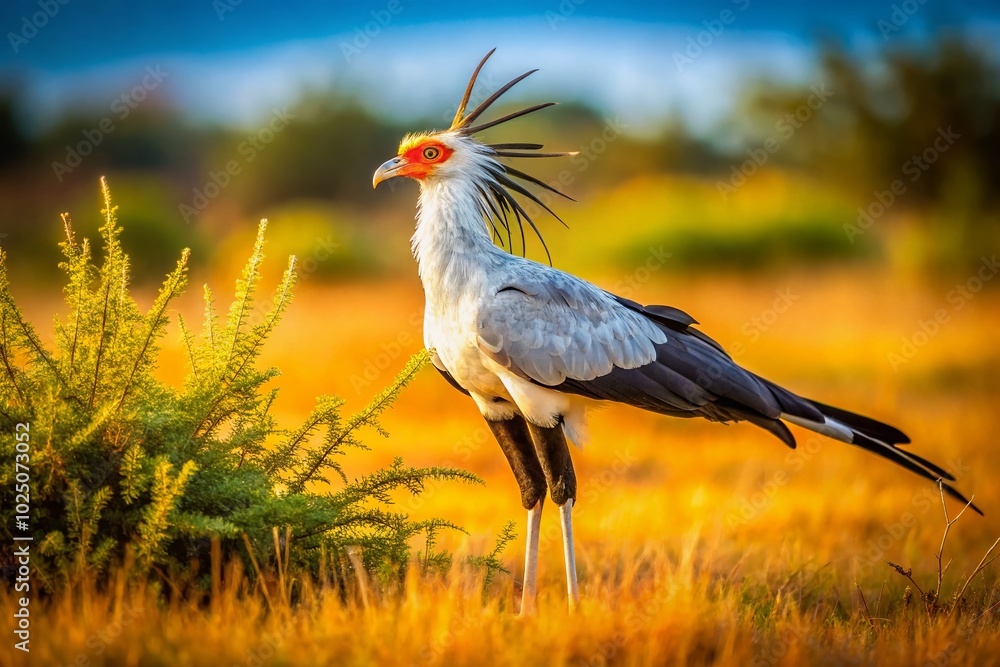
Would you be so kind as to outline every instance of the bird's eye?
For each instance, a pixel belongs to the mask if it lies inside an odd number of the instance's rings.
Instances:
[[[423,149],[422,153],[422,157],[426,160],[431,161],[435,160],[439,158],[441,154],[441,150],[437,147],[433,146],[428,146]]]

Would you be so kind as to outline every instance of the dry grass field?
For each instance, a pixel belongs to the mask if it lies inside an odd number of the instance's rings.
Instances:
[[[551,509],[543,519],[538,616],[527,620],[516,615],[523,546],[519,537],[502,555],[508,569],[481,595],[476,573],[457,564],[447,576],[422,576],[414,566],[401,590],[361,589],[355,581],[346,600],[318,582],[304,582],[303,599],[290,606],[275,589],[270,600],[244,591],[235,572],[223,578],[222,591],[211,603],[158,600],[151,591],[120,586],[104,591],[82,590],[35,606],[31,660],[4,644],[4,664],[71,665],[670,665],[1000,665],[1000,591],[993,566],[967,586],[964,602],[949,613],[953,597],[999,533],[1000,489],[995,480],[999,356],[993,334],[1000,326],[1000,295],[988,287],[960,301],[949,297],[953,282],[912,279],[905,272],[857,268],[773,273],[757,277],[651,272],[630,297],[684,307],[745,365],[807,396],[861,411],[900,426],[913,437],[913,450],[949,467],[986,513],[985,520],[969,512],[952,528],[944,553],[943,610],[933,611],[885,561],[913,569],[912,578],[925,593],[937,588],[937,560],[945,520],[935,487],[863,452],[798,431],[799,448],[793,452],[752,426],[688,422],[612,407],[593,411],[591,441],[573,453],[581,484],[576,518],[582,604],[574,614],[566,609],[558,527]],[[337,393],[359,408],[419,349],[422,297],[416,277],[334,286],[304,283],[265,358],[282,368],[280,414],[301,418],[317,393]],[[525,521],[513,477],[473,406],[428,368],[384,420],[391,438],[370,437],[371,451],[354,453],[343,463],[349,476],[360,475],[401,455],[410,465],[459,465],[484,477],[484,486],[436,485],[416,499],[401,495],[397,501],[413,515],[446,517],[469,531],[442,535],[441,545],[459,554],[487,552],[507,520]],[[183,362],[177,337],[171,333],[160,374],[179,377]],[[45,322],[55,306],[37,298],[26,309],[34,322]],[[608,272],[587,277],[611,286],[622,276]],[[198,309],[196,290],[189,290],[181,309]],[[934,330],[928,323],[942,309],[947,317]],[[9,638],[13,619],[6,615],[0,624]],[[952,517],[962,508],[949,500]]]
[[[434,3],[79,2],[8,2],[10,53],[0,53],[0,566],[0,667],[688,667],[1000,667],[1000,2],[758,3]],[[744,367],[803,397],[886,422],[910,436],[909,451],[954,474],[953,486],[986,514],[944,496],[943,487],[863,450],[791,425],[796,449],[756,426],[670,418],[619,405],[593,404],[588,439],[571,449],[578,485],[573,522],[580,603],[569,608],[558,510],[549,499],[541,517],[537,611],[520,615],[527,517],[513,473],[475,404],[424,363],[423,292],[410,248],[420,177],[425,188],[421,235],[451,208],[468,215],[457,193],[500,189],[494,240],[511,252],[554,265],[631,301],[681,308]],[[440,146],[420,145],[421,129],[449,125]],[[434,182],[461,172],[467,185],[434,193]]]

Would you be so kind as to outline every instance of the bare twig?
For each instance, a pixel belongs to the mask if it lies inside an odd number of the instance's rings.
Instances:
[[[959,520],[972,503],[971,498],[954,519],[950,519],[949,516],[945,499],[944,483],[939,478],[938,483],[942,507],[946,523],[943,534],[939,550],[935,555],[938,565],[937,585],[934,593],[936,599],[940,599],[941,588],[942,588],[944,575],[951,563],[949,561],[948,566],[943,566],[942,562],[945,544],[950,531],[951,526]]]
[[[1000,553],[992,558],[989,558],[991,554],[1000,544],[1000,538],[998,538],[987,551],[973,572],[967,579],[956,597],[956,607],[963,598],[966,591],[972,580],[995,560],[1000,557]]]
[[[968,588],[976,577],[1000,557],[1000,553],[993,554],[1000,546],[1000,537],[995,541],[986,552],[972,573],[967,577],[962,586],[952,597],[948,605],[941,605],[941,595],[944,577],[952,566],[954,559],[944,562],[944,552],[951,527],[958,522],[973,502],[974,497],[970,499],[954,518],[949,515],[946,502],[944,482],[938,479],[938,484],[945,524],[939,549],[934,555],[937,562],[937,582],[934,588],[925,592],[912,577],[912,569],[906,569],[888,560],[887,564],[909,580],[922,597],[927,611],[933,615],[947,607],[949,617],[958,608],[963,606],[962,602]],[[990,606],[973,621],[978,620],[998,606],[1000,602]],[[904,605],[908,605],[910,594],[909,587],[904,595]]]

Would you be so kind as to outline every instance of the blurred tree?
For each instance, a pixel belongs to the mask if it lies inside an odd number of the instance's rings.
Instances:
[[[953,200],[957,188],[966,205],[976,210],[996,206],[1000,198],[1000,163],[996,158],[1000,144],[1000,72],[987,56],[956,36],[942,36],[931,49],[924,51],[902,47],[886,53],[874,68],[868,68],[856,57],[836,47],[828,47],[824,57],[824,76],[837,93],[831,100],[831,116],[846,120],[850,143],[832,141],[832,156],[845,175],[854,175],[855,184],[862,192],[902,177],[907,183],[907,203],[913,207]],[[954,142],[948,145],[938,137],[950,133]]]
[[[242,204],[248,209],[257,209],[271,203],[306,198],[355,203],[371,200],[371,173],[396,150],[403,131],[375,117],[354,100],[345,99],[335,91],[327,93],[309,93],[289,110],[290,121],[276,133],[273,143],[265,145],[253,161],[245,160],[246,173],[236,181]],[[256,133],[252,130],[231,136],[227,145],[221,149],[231,159],[241,160],[240,146]]]
[[[34,161],[58,184],[67,183],[83,186],[92,191],[95,179],[109,171],[171,174],[175,179],[199,168],[204,149],[225,134],[220,129],[199,129],[191,126],[179,112],[165,104],[149,101],[128,113],[124,118],[114,113],[96,114],[92,112],[78,112],[63,118],[36,140],[33,150]]]
[[[942,34],[929,41],[911,42],[874,52],[829,41],[821,44],[817,79],[812,86],[762,79],[747,82],[741,94],[742,102],[709,139],[695,136],[680,116],[665,114],[658,133],[642,135],[618,119],[572,101],[484,133],[488,141],[537,141],[554,150],[577,150],[577,157],[529,164],[532,173],[576,197],[592,190],[612,189],[629,180],[670,171],[727,178],[752,155],[766,155],[766,166],[799,172],[840,193],[853,215],[827,224],[853,224],[869,210],[879,215],[878,236],[905,220],[918,226],[919,240],[951,264],[1000,240],[1000,67],[966,35]],[[49,247],[36,230],[59,231],[58,213],[78,204],[101,174],[115,177],[120,193],[142,215],[129,227],[153,245],[198,245],[198,239],[219,239],[276,207],[305,200],[338,207],[348,226],[379,217],[378,211],[394,205],[394,196],[371,192],[370,175],[391,154],[406,131],[447,125],[445,117],[406,122],[405,128],[383,118],[337,88],[303,94],[278,124],[270,117],[244,128],[197,126],[161,98],[151,98],[122,117],[123,109],[75,110],[37,135],[26,134],[18,120],[27,116],[16,86],[0,92],[0,194],[6,205],[0,211],[0,230],[7,246],[23,246],[17,257],[27,259]]]
[[[25,155],[30,143],[24,133],[18,118],[18,109],[16,104],[17,94],[15,89],[0,91],[0,170],[17,162]]]
[[[959,35],[941,34],[930,44],[906,44],[873,55],[829,41],[823,45],[817,83],[811,86],[795,86],[762,80],[750,84],[735,124],[742,130],[747,151],[763,145],[770,136],[778,138],[778,149],[770,157],[775,163],[790,166],[840,188],[857,201],[856,224],[867,225],[904,219],[927,226],[927,244],[936,246],[934,261],[946,263],[977,258],[984,243],[993,248],[1000,237],[1000,82],[1000,71],[989,55]]]

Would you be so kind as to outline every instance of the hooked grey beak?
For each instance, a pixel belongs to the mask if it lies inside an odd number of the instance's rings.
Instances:
[[[408,163],[401,157],[397,156],[384,162],[375,172],[373,176],[373,190],[381,182],[397,176],[397,171]]]

